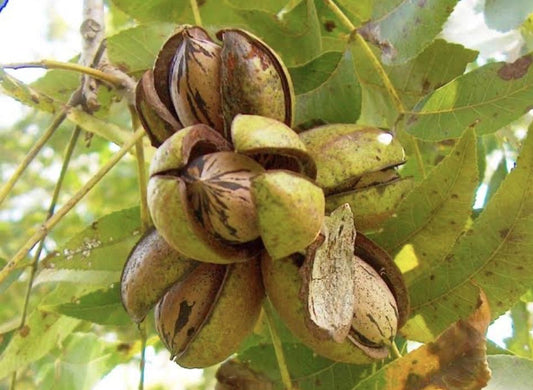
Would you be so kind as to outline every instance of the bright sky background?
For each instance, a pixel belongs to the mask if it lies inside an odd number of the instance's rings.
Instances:
[[[82,0],[11,0],[0,14],[0,63],[26,62],[45,58],[66,61],[77,54],[81,45],[78,29],[81,21]],[[459,4],[447,25],[444,38],[480,51],[481,63],[487,58],[508,59],[513,60],[519,55],[517,49],[521,47],[521,36],[515,32],[503,34],[489,29],[485,25],[482,13],[473,11],[478,0],[463,0]],[[201,374],[200,370],[184,370],[169,361],[166,354],[156,355],[149,349],[146,373],[146,385],[158,383],[162,377],[167,377],[169,389],[182,389],[185,382],[197,381]],[[133,389],[137,387],[138,375],[137,365],[132,364],[115,370],[96,387],[97,390],[109,389],[118,390]],[[27,109],[10,98],[0,95],[0,131],[7,128],[24,114]],[[510,330],[510,319],[503,317],[489,329],[489,337],[501,343],[502,339],[508,335]],[[18,70],[11,74],[26,82],[30,82],[44,73],[39,70]],[[48,24],[49,17],[54,17],[57,22],[51,28]],[[60,36],[61,40],[50,43],[48,39]]]

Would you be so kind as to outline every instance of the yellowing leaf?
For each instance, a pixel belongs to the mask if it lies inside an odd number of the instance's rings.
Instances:
[[[402,201],[394,216],[386,222],[381,233],[373,237],[382,247],[394,256],[396,262],[404,272],[408,286],[412,284],[422,275],[430,276],[434,269],[448,254],[462,231],[471,212],[473,197],[478,181],[476,150],[476,138],[473,130],[468,130],[448,156]],[[410,294],[413,305],[426,297],[421,291],[422,296],[418,297],[415,293]]]
[[[471,228],[459,240],[450,255],[429,275],[421,277],[410,289],[413,298],[418,297],[412,304],[413,322],[407,324],[404,330],[407,335],[418,334],[418,329],[423,322],[433,335],[438,333],[452,322],[468,313],[469,308],[475,301],[480,286],[485,292],[492,310],[492,318],[496,318],[512,306],[533,285],[533,195],[533,134],[529,134],[523,145],[516,167],[506,178]]]
[[[12,337],[9,344],[0,356],[0,378],[5,377],[13,371],[20,369],[42,357],[70,334],[75,327],[79,324],[80,320],[75,319],[42,312],[36,310],[28,317],[26,325]]]
[[[38,109],[45,112],[54,113],[58,107],[55,101],[48,96],[40,93],[10,75],[2,69],[0,69],[0,92],[10,96],[15,99],[24,104]]]

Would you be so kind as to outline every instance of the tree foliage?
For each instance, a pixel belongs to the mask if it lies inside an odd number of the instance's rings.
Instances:
[[[373,238],[392,255],[405,276],[413,309],[397,343],[404,353],[409,340],[424,343],[419,350],[367,366],[344,365],[319,357],[293,337],[280,321],[274,318],[293,383],[300,389],[424,389],[445,384],[443,388],[475,388],[485,373],[485,348],[493,378],[487,389],[528,389],[533,356],[529,302],[533,302],[533,135],[527,134],[533,103],[533,18],[523,0],[485,1],[484,15],[489,25],[503,31],[514,29],[523,35],[523,46],[508,62],[480,59],[476,51],[443,39],[441,32],[458,1],[454,0],[338,0],[345,21],[321,0],[224,0],[198,2],[202,23],[211,32],[226,26],[245,28],[265,40],[287,63],[296,91],[296,126],[305,127],[323,123],[358,123],[389,128],[400,138],[408,156],[400,174],[413,177],[417,184]],[[19,388],[89,389],[119,364],[138,360],[142,347],[141,334],[122,308],[119,291],[120,272],[131,249],[144,229],[140,208],[139,169],[147,169],[153,150],[145,138],[143,146],[128,153],[46,235],[40,260],[31,272],[35,245],[0,284],[0,390],[8,387],[15,371]],[[56,203],[59,209],[134,135],[127,98],[118,90],[101,84],[96,95],[100,108],[91,114],[79,106],[66,109],[64,120],[0,205],[0,267],[4,267],[44,222],[69,140],[78,127],[86,137],[74,139],[75,148]],[[111,63],[136,81],[151,66],[161,45],[178,24],[196,24],[189,0],[110,0],[107,4],[108,21],[107,52]],[[51,70],[29,86],[17,79],[17,73],[0,68],[0,91],[32,109],[9,129],[0,129],[0,175],[5,183],[36,141],[62,109],[79,84],[79,75],[67,70]],[[283,388],[278,362],[264,318],[236,354],[236,359],[254,371],[254,380]],[[488,325],[509,310],[514,329],[504,349],[483,338]],[[147,343],[157,351],[164,350],[150,318],[144,323]],[[36,276],[24,310],[28,280]],[[142,150],[146,161],[137,162]]]

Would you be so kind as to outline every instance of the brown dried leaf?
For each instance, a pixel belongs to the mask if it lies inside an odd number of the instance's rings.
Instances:
[[[355,281],[354,277],[356,264],[353,260],[353,254],[356,235],[352,212],[348,204],[344,204],[332,213],[325,221],[322,233],[317,241],[309,247],[305,262],[301,269],[301,274],[303,279],[301,296],[307,309],[308,327],[319,337],[334,340],[338,342],[344,341],[351,327],[356,296],[352,293],[355,289]]]
[[[437,389],[450,390],[454,389],[473,390],[481,389],[486,386],[490,378],[490,371],[487,363],[485,334],[490,321],[490,311],[485,294],[482,292],[480,296],[480,302],[475,312],[466,320],[460,320],[445,331],[433,342],[425,345],[393,363],[387,368],[384,375],[388,390],[423,390]]]

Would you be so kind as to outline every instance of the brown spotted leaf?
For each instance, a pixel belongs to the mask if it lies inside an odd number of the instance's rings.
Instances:
[[[478,178],[476,154],[476,138],[473,131],[469,129],[450,153],[402,202],[397,209],[395,215],[385,223],[382,231],[372,238],[392,255],[395,256],[395,261],[404,273],[408,287],[416,282],[423,275],[430,277],[437,265],[444,260],[463,230],[470,215],[475,190],[478,184]],[[422,292],[420,296],[415,296],[411,293],[412,302],[424,300],[426,295]]]
[[[375,2],[373,13],[373,18],[358,31],[368,40],[377,44],[381,48],[383,62],[393,64],[401,64],[414,57],[430,44],[440,32],[444,24],[456,5],[457,0],[390,0]]]
[[[445,389],[478,390],[486,386],[490,378],[490,371],[487,363],[485,334],[491,318],[489,306],[482,292],[476,311],[466,320],[460,320],[447,329],[433,342],[427,344],[394,361],[375,374],[368,377],[355,386],[354,390],[372,389],[403,390],[430,390]]]
[[[533,93],[533,54],[529,53],[512,63],[497,62],[488,64],[458,78],[437,90],[419,103],[406,117],[407,132],[419,138],[432,141],[459,137],[467,127],[475,127],[478,135],[491,133],[510,123],[532,109]]]
[[[485,291],[490,305],[493,319],[504,313],[533,285],[533,197],[533,136],[531,133],[524,142],[516,167],[506,178],[471,228],[460,238],[448,257],[434,269],[434,273],[418,278],[417,283],[410,286],[410,293],[412,297],[412,318],[402,330],[408,337],[415,335],[424,340],[429,340],[459,318],[466,316],[476,301],[479,287]]]
[[[99,271],[110,271],[115,273],[118,281],[122,269],[131,249],[139,239],[141,231],[140,226],[139,208],[135,207],[111,213],[94,222],[82,231],[71,237],[69,241],[60,246],[57,251],[50,254],[40,264],[45,268],[58,270],[59,269]]]

